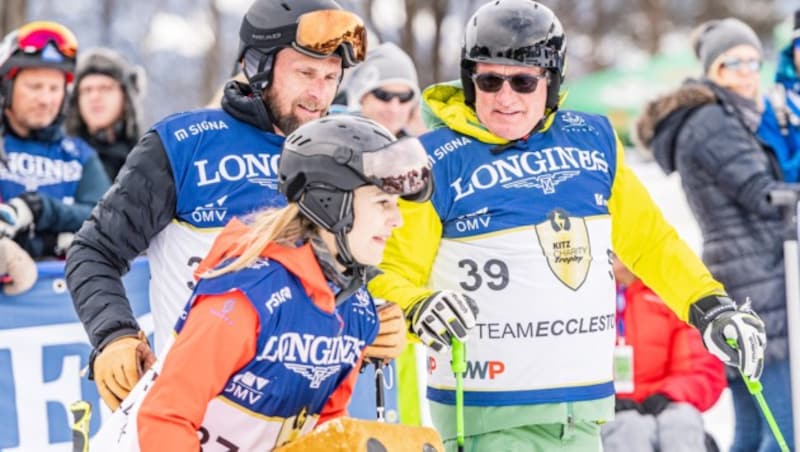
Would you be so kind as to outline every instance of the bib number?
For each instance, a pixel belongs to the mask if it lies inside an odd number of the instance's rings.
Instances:
[[[489,259],[481,266],[475,260],[469,259],[461,259],[458,264],[459,268],[466,269],[466,280],[459,282],[460,287],[466,291],[473,292],[479,290],[485,283],[488,288],[495,291],[499,291],[504,289],[508,286],[510,278],[508,266],[504,261],[497,259]]]

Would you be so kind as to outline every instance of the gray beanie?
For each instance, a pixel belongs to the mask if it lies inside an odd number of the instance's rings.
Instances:
[[[741,45],[749,45],[755,48],[761,55],[762,51],[761,42],[753,29],[743,22],[735,18],[727,18],[720,20],[710,20],[697,27],[692,34],[692,43],[695,54],[702,64],[704,73],[707,74],[713,63],[721,54],[734,47]]]
[[[374,89],[386,84],[403,83],[415,92],[415,97],[419,96],[418,78],[414,63],[408,55],[399,47],[393,43],[386,42],[367,52],[365,61],[354,68],[345,89],[347,94],[348,110],[358,110],[363,96]]]

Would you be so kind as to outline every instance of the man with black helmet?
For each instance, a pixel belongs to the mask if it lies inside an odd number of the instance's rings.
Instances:
[[[438,290],[460,290],[476,299],[480,312],[467,340],[464,390],[466,450],[575,451],[602,450],[599,424],[614,417],[615,295],[610,256],[611,249],[683,319],[699,329],[709,350],[726,363],[739,368],[747,378],[759,378],[763,364],[765,337],[763,321],[746,304],[737,306],[661,214],[623,158],[623,147],[606,117],[560,110],[560,87],[564,77],[566,36],[553,11],[531,0],[497,0],[480,7],[466,24],[459,82],[434,85],[423,92],[423,113],[434,130],[420,137],[430,156],[436,187],[430,203],[404,206],[404,225],[395,231],[384,254],[383,273],[368,285],[373,295],[403,305],[413,333],[429,346],[428,394],[432,417],[450,451],[455,449],[455,382],[447,350],[454,332],[465,324],[456,303],[441,303]]]
[[[303,0],[288,2],[257,0],[247,11],[240,30],[239,60],[249,83],[231,82],[226,86],[221,109],[206,109],[173,115],[154,126],[134,147],[114,184],[77,235],[66,262],[67,281],[78,314],[94,348],[89,365],[103,400],[114,410],[155,358],[134,317],[120,280],[131,260],[146,250],[152,272],[150,302],[154,318],[156,352],[162,349],[195,283],[191,273],[208,250],[220,228],[235,216],[242,216],[265,206],[281,206],[287,201],[276,191],[278,158],[284,137],[303,123],[324,115],[337,90],[343,69],[363,60],[366,47],[364,25],[356,15],[343,10],[334,0]],[[397,310],[398,323],[402,326],[402,314]]]
[[[72,235],[81,225],[110,184],[95,151],[84,140],[66,135],[63,130],[63,113],[67,88],[73,79],[78,44],[74,34],[61,24],[45,21],[36,21],[24,25],[8,34],[0,44],[0,102],[2,109],[0,152],[0,236],[14,238],[33,257],[62,256]]]

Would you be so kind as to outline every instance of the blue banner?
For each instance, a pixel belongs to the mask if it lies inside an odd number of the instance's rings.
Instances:
[[[90,402],[94,408],[91,426],[92,435],[98,430],[103,418],[111,413],[101,403],[93,381],[79,375],[87,365],[91,349],[84,329],[78,320],[65,282],[63,261],[38,263],[39,276],[36,285],[29,291],[17,296],[5,296],[0,291],[0,420],[0,451],[72,451],[70,403],[82,399]],[[149,309],[148,295],[150,274],[147,259],[137,259],[123,280],[135,314],[143,329],[149,333],[152,329],[152,320]]]
[[[94,407],[89,432],[94,435],[110,412],[101,401],[93,381],[81,376],[81,370],[87,367],[91,348],[84,329],[77,317],[65,282],[63,261],[38,263],[39,276],[36,285],[29,291],[17,296],[4,296],[0,290],[0,420],[0,452],[72,452],[70,404],[78,400],[87,400]],[[154,325],[149,307],[149,267],[146,259],[138,259],[131,265],[131,270],[123,279],[134,312],[143,330],[150,334]],[[351,416],[367,419],[376,419],[374,366],[369,366],[359,378],[349,409]],[[385,396],[387,422],[398,422],[395,367],[386,367]]]

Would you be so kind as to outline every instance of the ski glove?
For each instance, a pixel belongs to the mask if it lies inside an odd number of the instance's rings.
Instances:
[[[737,367],[743,375],[749,379],[758,380],[763,370],[766,341],[765,326],[763,322],[751,308],[749,300],[739,307],[729,298],[725,296],[708,296],[690,306],[690,323],[700,331],[705,345],[711,353],[718,357],[722,362],[730,366]]]
[[[31,289],[36,282],[38,275],[38,270],[36,264],[28,253],[15,242],[11,239],[7,237],[0,237],[0,275],[7,275],[7,279],[2,285],[3,292],[7,295],[17,295]]]
[[[19,231],[26,228],[32,224],[34,219],[33,213],[25,201],[19,198],[13,198],[6,203],[0,203],[0,236],[13,238]]]
[[[104,347],[98,354],[93,363],[93,376],[101,397],[111,410],[115,411],[130,392],[144,373],[153,365],[156,359],[150,348],[147,339],[142,331],[136,336],[125,336],[117,338]]]
[[[373,343],[366,347],[364,352],[367,357],[381,359],[387,362],[398,357],[402,353],[405,348],[406,342],[406,326],[404,314],[398,305],[391,303],[387,303],[377,308],[378,319],[380,323],[378,335]]]
[[[413,305],[406,315],[410,325],[411,332],[415,334],[423,343],[437,352],[442,352],[448,349],[453,338],[463,341],[467,338],[468,331],[476,325],[476,316],[478,312],[477,302],[467,295],[447,290],[435,292],[427,298]]]

